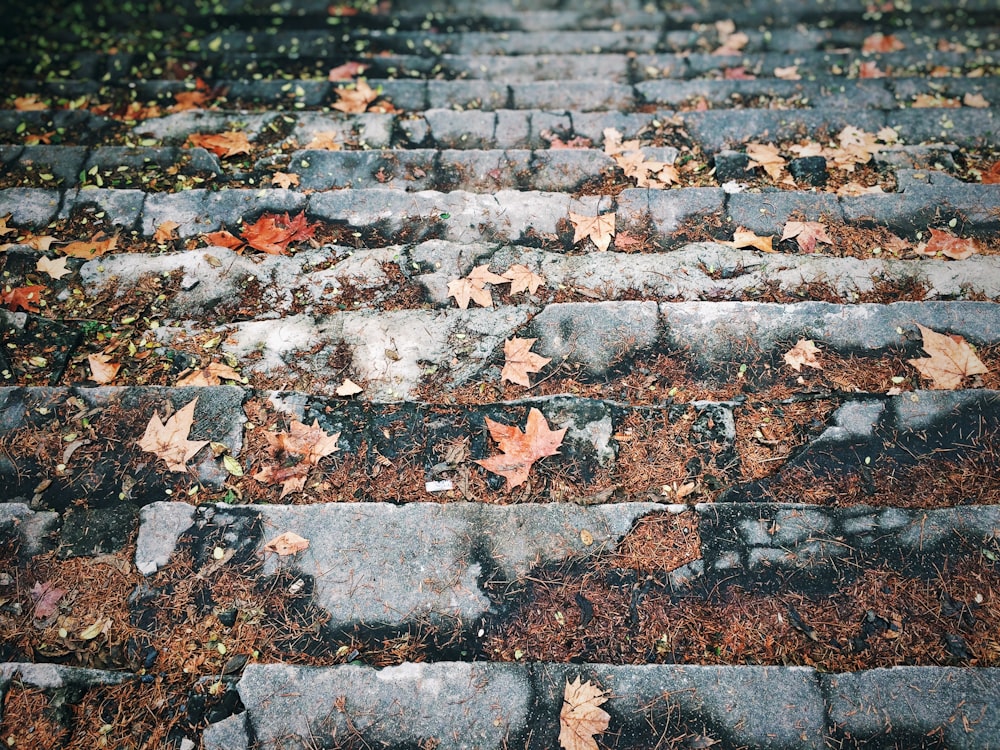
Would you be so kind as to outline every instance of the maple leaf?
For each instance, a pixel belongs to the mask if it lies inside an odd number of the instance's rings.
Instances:
[[[535,293],[540,285],[545,283],[544,277],[531,271],[528,267],[522,264],[515,264],[502,274],[503,278],[511,282],[510,292],[512,295],[522,291],[528,291],[530,295]]]
[[[156,228],[153,237],[153,241],[159,243],[164,243],[177,238],[176,231],[180,224],[171,220],[167,220],[159,224]]]
[[[289,218],[288,212],[283,216],[275,214],[263,214],[254,224],[244,226],[241,234],[250,246],[266,253],[278,255],[289,255],[288,247],[289,243],[305,240],[314,236],[317,224],[309,224],[303,210],[293,218]]]
[[[204,234],[203,238],[209,245],[223,247],[239,252],[244,246],[244,242],[226,230],[213,232]]]
[[[528,373],[539,371],[552,360],[529,351],[537,339],[525,339],[516,337],[505,341],[504,347],[505,363],[501,372],[501,383],[505,380],[527,387],[531,386]]]
[[[336,395],[344,397],[352,396],[362,392],[363,388],[359,385],[348,378],[346,378],[341,385],[336,388],[335,391]]]
[[[200,78],[196,78],[196,83],[195,90],[174,93],[175,104],[168,108],[170,112],[178,112],[198,108],[209,100],[208,85]]]
[[[966,106],[976,108],[986,108],[990,107],[990,103],[981,93],[967,93],[963,96],[962,103]]]
[[[41,292],[45,290],[45,286],[39,285],[31,285],[11,288],[7,286],[7,290],[0,294],[0,301],[12,311],[23,310],[30,313],[36,313],[40,311],[37,305],[41,298]]]
[[[89,241],[73,241],[57,250],[67,256],[89,259],[101,256],[112,250],[116,247],[118,238],[116,234],[110,237],[98,232]]]
[[[333,104],[333,108],[346,113],[364,113],[372,102],[378,97],[378,93],[370,87],[366,81],[361,79],[352,87],[341,87],[336,89],[338,101]]]
[[[20,111],[39,111],[49,109],[49,105],[39,100],[34,94],[23,97],[16,97],[14,100],[14,109]]]
[[[954,236],[948,232],[931,228],[929,230],[931,237],[924,247],[916,249],[919,254],[933,256],[939,253],[954,260],[962,260],[970,257],[977,252],[978,248],[976,241],[972,239],[965,239]]]
[[[784,362],[798,373],[803,365],[816,369],[823,369],[816,356],[821,352],[812,340],[800,339],[795,346],[784,354]]]
[[[240,374],[231,367],[223,363],[213,361],[205,367],[194,371],[177,381],[176,386],[216,386],[221,384],[223,380],[228,380],[241,382],[242,378]]]
[[[305,550],[309,548],[309,540],[302,537],[292,532],[285,532],[265,543],[263,549],[267,552],[272,552],[280,556],[292,555]]]
[[[506,487],[508,491],[526,481],[533,463],[543,457],[557,454],[567,428],[551,431],[542,412],[535,408],[530,408],[524,433],[517,426],[507,425],[484,418],[490,433],[503,453],[476,462],[491,472],[505,477],[507,481]]]
[[[981,180],[983,184],[1000,184],[1000,161],[996,161],[981,174]]]
[[[91,372],[91,379],[100,385],[104,385],[110,383],[114,380],[122,366],[120,363],[112,363],[110,354],[94,354],[88,355],[88,362]]]
[[[251,147],[246,134],[241,131],[230,131],[216,134],[204,134],[196,133],[188,136],[188,141],[196,147],[204,148],[223,158],[244,154],[249,155]]]
[[[334,151],[342,149],[342,145],[336,141],[336,133],[333,131],[319,131],[314,134],[311,141],[305,147],[306,149],[319,150],[330,150]]]
[[[59,600],[66,594],[66,590],[57,587],[50,582],[46,581],[45,583],[36,582],[30,592],[31,597],[35,602],[33,613],[33,619],[38,620],[44,620],[50,617],[56,613]]]
[[[186,471],[186,463],[205,446],[208,445],[209,441],[192,441],[187,438],[193,422],[197,397],[163,423],[158,413],[154,412],[138,445],[142,450],[153,453],[165,461],[170,471],[182,472]]]
[[[755,80],[756,76],[747,72],[745,66],[736,66],[738,67],[724,68],[723,75],[724,80]]]
[[[12,218],[12,214],[8,214],[0,218],[0,236],[4,236],[7,234],[18,231],[15,228],[7,226],[7,222]]]
[[[727,243],[723,243],[738,249],[746,247],[754,247],[764,252],[771,253],[776,252],[773,248],[773,236],[769,235],[765,236],[759,236],[743,227],[738,227],[734,233],[734,241]]]
[[[769,144],[749,143],[746,147],[746,154],[751,160],[749,167],[762,167],[767,174],[776,182],[780,179],[786,161],[780,154],[776,146]]]
[[[448,285],[448,296],[455,297],[456,302],[461,309],[467,309],[470,301],[474,301],[482,307],[493,307],[493,302],[491,292],[485,289],[485,283],[497,284],[510,283],[511,279],[496,274],[490,271],[488,263],[476,267],[465,277],[450,281]]]
[[[615,232],[616,215],[612,212],[591,217],[569,212],[570,219],[575,229],[573,243],[576,244],[589,237],[599,251],[607,251]]]
[[[606,730],[610,722],[610,715],[599,707],[608,700],[607,694],[589,680],[583,684],[579,675],[573,682],[567,681],[565,686],[563,703],[560,713],[560,727],[559,742],[563,750],[599,750],[594,736]]]
[[[282,172],[275,172],[271,179],[272,184],[278,187],[287,189],[300,184],[300,179],[299,174]]]
[[[874,79],[886,77],[887,74],[878,68],[877,62],[872,61],[861,62],[858,73],[859,78],[864,79]]]
[[[957,108],[961,106],[959,100],[952,98],[947,98],[940,95],[919,94],[914,96],[912,104],[912,108]]]
[[[801,251],[808,253],[814,252],[817,242],[833,245],[833,241],[826,232],[825,226],[819,222],[810,222],[788,221],[784,227],[781,241],[795,238]]]
[[[896,36],[891,34],[887,35],[880,33],[875,33],[863,39],[862,50],[863,53],[885,53],[897,51],[905,49],[905,44],[899,40]]]
[[[801,76],[798,72],[797,65],[793,65],[786,67],[776,67],[774,70],[774,76],[779,79],[784,80],[800,80]]]
[[[47,274],[54,279],[59,279],[66,275],[70,274],[71,270],[67,266],[67,258],[61,257],[54,260],[42,255],[38,260],[36,264],[36,270]]]
[[[930,356],[926,358],[910,359],[906,361],[913,366],[925,377],[931,379],[933,389],[956,389],[962,386],[963,378],[986,373],[987,369],[966,341],[961,336],[940,334],[917,323],[922,335],[922,347]]]
[[[311,427],[293,419],[288,433],[278,433],[266,432],[265,436],[269,443],[268,452],[279,461],[278,465],[265,467],[252,477],[262,483],[282,483],[282,490],[279,499],[292,492],[297,492],[303,489],[310,469],[318,464],[320,459],[338,450],[339,432],[329,435],[319,425],[316,419]]]
[[[328,79],[330,81],[347,80],[352,79],[361,74],[368,69],[368,65],[352,61],[350,61],[341,65],[334,67],[329,70]]]

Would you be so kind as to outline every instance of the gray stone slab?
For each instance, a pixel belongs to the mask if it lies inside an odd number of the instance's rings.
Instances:
[[[442,189],[460,189],[472,192],[485,192],[522,187],[533,187],[536,175],[532,168],[533,162],[533,151],[517,149],[499,150],[449,150],[441,150],[437,168],[437,188]]]
[[[430,109],[422,113],[430,129],[430,135],[437,147],[444,149],[481,149],[494,147],[493,137],[497,118],[493,112],[475,110],[463,112],[457,112],[452,109]]]
[[[22,555],[27,556],[38,554],[53,547],[52,533],[56,531],[59,520],[58,513],[46,511],[32,511],[26,503],[0,502],[0,536],[7,538],[9,534],[18,537],[21,546],[20,550]]]
[[[377,149],[388,148],[392,142],[392,132],[396,118],[393,114],[375,113],[365,113],[350,115],[339,113],[302,112],[296,115],[296,123],[291,135],[300,147],[305,147],[319,132],[335,132],[338,142],[356,143],[359,147]]]
[[[591,54],[569,55],[556,54],[503,56],[473,54],[465,56],[443,55],[439,62],[454,78],[467,78],[499,81],[509,84],[549,80],[568,80],[595,79],[624,83],[628,81],[628,58],[623,54]]]
[[[896,130],[903,142],[913,144],[924,142],[945,142],[965,148],[982,148],[995,144],[1000,130],[1000,121],[995,108],[981,109],[964,107],[960,108],[920,108],[897,111],[889,113],[886,118],[886,124]]]
[[[45,226],[55,218],[59,210],[62,199],[62,194],[55,190],[31,188],[9,188],[0,191],[0,216],[11,214],[11,223],[20,226],[37,229]]]
[[[511,107],[511,94],[507,84],[499,82],[468,80],[459,80],[447,81],[431,80],[426,82],[428,108],[459,110],[480,110],[489,111]]]
[[[30,170],[34,175],[51,174],[55,181],[51,184],[61,184],[62,188],[76,185],[87,155],[87,148],[80,146],[38,145],[22,147],[14,163],[19,170]]]
[[[525,668],[518,665],[447,662],[432,664],[405,664],[378,670],[364,666],[347,665],[333,668],[313,668],[288,665],[248,665],[239,684],[240,697],[246,707],[257,750],[307,750],[317,745],[336,746],[359,737],[368,745],[405,745],[414,747],[428,743],[441,750],[501,750],[526,727],[533,708],[530,676]],[[341,696],[345,700],[341,709],[334,707]]]
[[[996,209],[1000,206],[1000,185],[988,185],[971,184],[919,185],[910,183],[902,193],[840,198],[845,218],[848,222],[881,225],[903,234],[913,235],[918,231],[926,232],[928,227],[944,227],[954,217],[967,232],[982,233],[996,231],[1000,226],[1000,218]]]
[[[656,230],[662,235],[667,235],[676,231],[683,222],[693,220],[723,210],[725,202],[725,194],[721,188],[685,188],[673,190],[658,190],[633,188],[622,191],[617,198],[618,221],[625,226],[639,222],[645,215],[649,215]]]
[[[149,576],[167,564],[180,536],[191,526],[194,520],[195,508],[182,502],[159,502],[144,507],[140,512],[140,522],[136,545],[135,565],[141,574]]]
[[[234,77],[227,79],[220,79],[217,84],[227,88],[227,98],[231,101],[243,100],[253,103],[293,109],[322,106],[330,100],[331,84],[325,81],[309,80],[248,80]]]
[[[105,685],[116,685],[134,679],[134,675],[127,672],[116,672],[43,663],[39,664],[22,662],[0,663],[0,697],[5,693],[11,681],[16,678],[26,685],[42,690],[53,690],[66,687],[90,688]]]
[[[962,669],[942,667],[897,667],[842,674],[818,675],[826,699],[833,740],[843,737],[866,746],[917,746],[932,738],[947,747],[958,750],[993,747],[1000,738],[1000,715],[996,710],[996,697],[1000,692],[1000,669]]]
[[[514,109],[538,109],[580,111],[609,110],[631,110],[635,102],[632,86],[600,81],[542,81],[540,82],[515,84],[511,86]]]
[[[649,128],[660,115],[626,112],[572,112],[572,126],[574,134],[590,139],[594,147],[604,148],[604,130],[608,128],[614,128],[622,134],[624,140],[637,138],[643,130]]]
[[[830,194],[795,191],[781,191],[764,195],[747,193],[738,193],[727,196],[725,210],[727,219],[731,219],[733,227],[741,226],[759,235],[777,235],[776,239],[781,237],[785,223],[794,215],[801,221],[812,221],[836,224],[843,220],[840,204],[836,196]]]
[[[135,228],[141,217],[147,194],[141,190],[88,188],[84,189],[67,191],[59,215],[61,219],[69,218],[75,210],[81,210],[88,206],[95,206],[105,214],[104,221],[116,227],[127,229]]]
[[[199,189],[177,193],[151,193],[147,195],[143,208],[142,215],[141,231],[144,236],[151,237],[159,225],[166,221],[172,221],[179,224],[175,231],[178,237],[182,239],[217,230],[222,226],[219,219],[207,211],[208,191]]]
[[[496,119],[493,142],[495,148],[506,149],[525,149],[539,144],[532,144],[530,137],[530,119],[532,115],[532,111],[526,111],[503,109],[499,109],[495,111]]]
[[[371,87],[381,92],[382,97],[392,103],[397,109],[407,112],[413,112],[425,110],[429,106],[427,93],[430,82],[415,80],[372,80],[368,82]]]
[[[536,338],[535,351],[557,363],[581,366],[592,376],[604,375],[617,361],[631,358],[651,349],[657,343],[659,331],[659,316],[655,302],[599,302],[595,303],[569,303],[548,305],[531,322],[526,337]]]
[[[304,210],[307,197],[300,192],[286,189],[265,188],[263,189],[230,189],[207,193],[204,205],[206,213],[223,226],[235,228],[243,221],[252,222],[262,213],[295,214]]]
[[[436,151],[429,149],[412,149],[406,150],[356,151],[302,150],[294,152],[289,163],[288,171],[300,175],[300,190],[324,190],[350,188],[376,188],[381,186],[411,192],[430,188],[435,178],[434,174],[437,155]]]
[[[189,135],[197,133],[219,133],[229,131],[237,128],[247,133],[249,139],[253,140],[277,115],[273,113],[255,114],[233,111],[229,112],[221,111],[190,110],[144,120],[133,126],[133,132],[140,137],[155,139],[165,144],[182,145]]]
[[[749,142],[772,143],[803,138],[814,138],[821,133],[835,135],[849,124],[869,133],[875,133],[886,124],[886,115],[880,111],[860,110],[848,111],[835,109],[817,108],[813,109],[779,110],[748,109],[730,110],[711,110],[703,112],[686,112],[681,115],[687,131],[706,151],[714,152],[729,148],[740,148]]]
[[[602,172],[614,170],[615,162],[602,151],[590,149],[558,149],[556,150],[538,150],[534,152],[534,158],[531,165],[531,188],[542,191],[559,191],[574,192],[590,181],[600,180]]]
[[[766,748],[825,748],[825,722],[823,696],[814,669],[800,667],[646,665],[642,666],[560,665],[545,663],[536,666],[534,672],[538,707],[535,734],[550,747],[555,747],[559,729],[558,718],[566,683],[579,677],[590,680],[610,694],[610,700],[601,707],[612,715],[610,730],[615,727],[653,748],[657,740],[673,730],[690,734],[708,742],[725,742],[724,746]]]

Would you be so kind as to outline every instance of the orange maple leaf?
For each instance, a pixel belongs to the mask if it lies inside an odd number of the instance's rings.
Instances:
[[[875,33],[865,38],[862,45],[862,52],[867,53],[887,53],[901,50],[905,48],[905,44],[899,40],[896,36],[891,34],[887,35],[880,33]]]
[[[320,459],[338,450],[339,432],[329,435],[319,425],[316,419],[310,427],[293,419],[289,432],[283,433],[264,433],[269,443],[268,452],[278,461],[278,465],[266,466],[252,477],[262,483],[282,483],[282,490],[279,499],[292,492],[301,491],[304,487],[307,476],[312,467],[317,465]]]
[[[39,100],[37,96],[33,94],[23,97],[16,97],[14,100],[14,109],[21,111],[37,111],[49,109],[49,105]]]
[[[328,81],[348,80],[352,79],[363,73],[370,66],[353,61],[350,61],[330,69],[328,75]]]
[[[364,113],[368,108],[378,97],[378,92],[371,88],[364,79],[357,81],[353,87],[341,87],[336,89],[338,101],[333,104],[333,108],[346,113]]]
[[[20,309],[32,313],[36,313],[40,311],[37,305],[41,298],[41,293],[45,288],[45,286],[39,285],[31,285],[12,288],[9,288],[0,295],[0,301],[13,311]]]
[[[264,214],[253,224],[244,226],[241,234],[250,246],[263,252],[278,255],[285,255],[289,253],[288,247],[290,243],[306,240],[314,236],[317,225],[308,223],[303,210],[292,219],[286,212],[283,216],[276,214]]]
[[[804,253],[813,253],[818,242],[832,245],[833,241],[827,234],[825,226],[819,222],[810,222],[788,221],[784,227],[781,241],[795,238],[799,247]]]
[[[526,481],[533,463],[543,457],[557,454],[567,428],[554,431],[550,429],[542,412],[535,408],[530,409],[524,433],[515,425],[507,425],[484,418],[491,435],[503,453],[476,462],[491,472],[505,477],[507,481],[506,490],[510,490]]]
[[[152,241],[159,243],[164,243],[177,238],[176,231],[180,226],[180,224],[171,220],[168,220],[161,223],[156,227]]]
[[[918,248],[916,252],[922,255],[933,256],[940,254],[954,260],[962,260],[970,257],[978,251],[976,240],[957,237],[945,231],[929,228],[931,238],[923,248]]]
[[[244,154],[249,155],[251,147],[246,134],[241,131],[229,131],[224,133],[212,134],[203,134],[197,133],[189,135],[188,140],[196,147],[202,147],[223,158]]]
[[[1000,184],[1000,161],[996,161],[981,173],[981,180],[983,184]]]
[[[244,242],[226,230],[223,230],[204,234],[203,239],[210,245],[218,246],[239,252],[244,246]]]
[[[501,382],[507,380],[513,383],[527,387],[531,386],[528,374],[532,372],[538,372],[552,360],[530,351],[537,339],[525,339],[516,337],[505,341],[504,347],[505,363],[501,372]]]
[[[197,397],[172,416],[164,423],[155,411],[150,419],[143,436],[138,442],[139,447],[148,452],[152,452],[165,461],[170,471],[182,472],[186,470],[186,463],[205,446],[208,445],[209,441],[192,441],[187,438],[193,423]]]
[[[67,256],[82,258],[87,260],[101,256],[115,248],[117,244],[117,234],[109,237],[101,233],[97,233],[89,241],[73,241],[57,250]]]
[[[738,249],[746,247],[753,247],[767,253],[772,253],[776,251],[773,248],[773,235],[759,236],[743,227],[738,227],[734,233],[734,240],[731,242],[722,242]]]
[[[109,384],[114,380],[122,366],[120,363],[115,363],[111,361],[112,357],[108,354],[97,353],[88,355],[88,363],[92,374],[90,379],[101,385]]]

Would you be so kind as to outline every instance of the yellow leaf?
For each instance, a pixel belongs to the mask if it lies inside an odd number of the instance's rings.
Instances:
[[[724,243],[732,245],[735,248],[754,247],[766,253],[772,253],[776,251],[773,248],[773,236],[758,236],[753,232],[749,231],[742,227],[738,227],[734,233],[734,240],[730,243]]]

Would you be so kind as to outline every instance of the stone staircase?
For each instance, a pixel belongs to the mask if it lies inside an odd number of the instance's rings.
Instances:
[[[1000,28],[993,3],[658,3],[618,0],[334,5],[312,1],[188,0],[174,4],[56,4],[10,20],[0,121],[0,300],[0,739],[10,748],[169,748],[217,750],[316,748],[987,748],[1000,746],[1000,482],[995,474],[1000,454]],[[579,679],[604,693],[590,741],[565,690]]]

